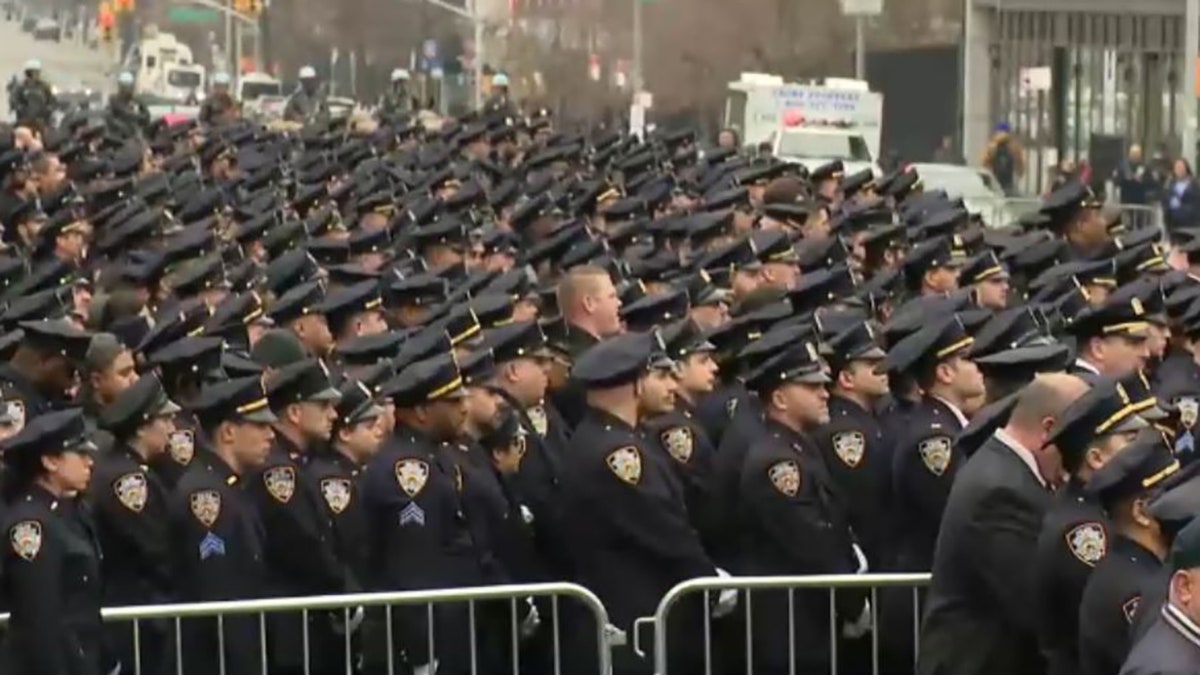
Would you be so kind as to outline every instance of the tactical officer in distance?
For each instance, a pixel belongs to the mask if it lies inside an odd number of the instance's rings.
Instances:
[[[450,353],[413,363],[383,386],[381,395],[394,399],[397,429],[367,466],[360,485],[364,507],[369,515],[376,548],[375,590],[395,591],[482,585],[484,579],[480,566],[481,554],[469,533],[458,490],[462,475],[454,463],[439,453],[439,444],[456,441],[465,418],[463,380]],[[430,653],[426,609],[417,607],[394,612],[395,647],[404,651],[416,675],[446,674],[462,675],[470,670],[469,653],[460,647],[468,641],[467,608],[460,605],[439,605],[434,608],[435,653]]]
[[[397,120],[402,119],[414,111],[414,99],[409,90],[410,75],[407,69],[398,68],[392,71],[390,78],[391,86],[381,99],[378,106],[380,118],[385,119]]]
[[[100,617],[104,584],[102,556],[90,514],[76,499],[91,483],[94,446],[86,437],[86,424],[78,408],[48,413],[30,421],[20,434],[5,441],[2,447],[6,473],[6,511],[3,524],[5,535],[1,600],[12,615],[0,654],[0,667],[5,673],[24,674],[29,673],[101,675],[113,672],[117,665],[107,651]]]
[[[41,78],[42,69],[41,62],[34,58],[25,63],[24,72],[25,78],[11,93],[11,106],[15,112],[18,126],[28,127],[36,132],[42,132],[49,128],[52,114],[58,103],[49,84]]]
[[[95,480],[88,496],[96,517],[98,539],[104,551],[105,606],[117,606],[165,604],[175,600],[175,580],[171,574],[169,491],[150,464],[167,452],[171,435],[175,431],[173,417],[181,409],[170,400],[157,377],[150,373],[138,380],[101,411],[98,425],[112,436],[112,446],[98,455],[94,472]],[[173,664],[171,657],[173,635],[167,622],[144,621],[139,624],[140,662],[143,674],[165,675]],[[133,673],[135,662],[132,623],[118,622],[108,626],[111,645],[117,650],[124,673]]]
[[[747,385],[758,393],[766,414],[766,432],[753,442],[745,457],[739,492],[744,503],[740,519],[742,552],[739,572],[749,575],[851,574],[867,572],[867,561],[855,541],[821,457],[816,451],[809,434],[829,422],[827,385],[829,378],[813,342],[804,342],[769,360],[748,378]],[[794,641],[797,672],[823,672],[829,668],[829,598],[823,594],[796,594],[794,611],[790,611],[789,594],[784,592],[756,593],[753,598],[754,654],[755,672],[789,673],[789,643]],[[870,624],[870,610],[860,593],[837,593],[838,626],[846,637],[860,637]]]
[[[1191,474],[1183,474],[1164,435],[1155,428],[1140,433],[1136,441],[1094,475],[1088,486],[1089,493],[1097,495],[1111,521],[1114,537],[1109,555],[1097,564],[1084,589],[1079,610],[1079,650],[1081,673],[1085,675],[1117,675],[1130,649],[1136,625],[1144,613],[1154,613],[1166,580],[1163,566],[1175,534],[1200,507],[1200,482]]]
[[[1064,412],[1048,441],[1059,449],[1064,470],[1070,475],[1065,487],[1059,490],[1043,520],[1034,563],[1037,630],[1040,648],[1047,661],[1050,675],[1067,675],[1079,672],[1078,642],[1078,624],[1080,600],[1091,572],[1108,552],[1111,527],[1097,499],[1087,491],[1087,485],[1096,473],[1120,454],[1148,424],[1141,418],[1122,384],[1108,380],[1101,380]]]
[[[151,122],[149,110],[135,95],[134,91],[135,81],[133,74],[128,72],[123,72],[118,75],[117,82],[117,92],[109,97],[107,113],[107,123],[124,138],[140,137],[148,128]]]
[[[221,125],[234,121],[240,114],[240,104],[235,100],[230,92],[231,79],[227,73],[218,73],[213,76],[212,89],[201,105],[199,118],[202,123],[208,125]]]
[[[190,602],[260,598],[267,590],[270,572],[265,561],[265,537],[259,513],[243,486],[243,479],[266,462],[274,435],[271,425],[276,421],[259,377],[244,377],[207,385],[194,405],[198,423],[209,443],[207,448],[197,448],[196,455],[177,484],[170,500],[171,549],[175,560],[174,573],[181,601]],[[223,618],[223,643],[219,639],[216,619],[184,620],[182,651],[190,656],[185,662],[185,674],[206,675],[219,671],[222,658],[227,675],[254,675],[261,671],[262,637],[257,616]]]
[[[304,66],[298,71],[299,86],[288,99],[283,112],[283,119],[287,121],[308,124],[328,119],[329,111],[325,93],[314,68],[310,66]]]
[[[712,576],[716,570],[689,521],[676,479],[664,461],[656,460],[646,438],[639,431],[639,389],[648,369],[674,366],[664,353],[655,353],[653,337],[644,333],[630,333],[597,343],[577,360],[571,374],[586,391],[586,409],[571,439],[571,452],[564,462],[564,497],[568,531],[575,533],[572,545],[579,581],[596,593],[609,610],[612,623],[629,634],[635,619],[652,613],[660,597],[678,582],[700,576]],[[686,626],[699,629],[699,609],[683,606],[674,624],[681,634],[670,640],[672,660],[697,656],[684,650]],[[622,650],[614,655],[616,673],[649,673],[650,663]],[[736,601],[736,593],[722,592],[718,613],[728,613]]]

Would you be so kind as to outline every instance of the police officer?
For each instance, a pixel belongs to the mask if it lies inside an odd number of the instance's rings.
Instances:
[[[413,363],[384,385],[381,394],[392,398],[396,407],[396,428],[391,438],[368,464],[361,485],[363,502],[373,522],[377,565],[373,575],[376,590],[416,590],[479,585],[484,582],[478,550],[468,529],[457,486],[461,478],[456,466],[438,453],[440,443],[456,441],[465,417],[462,378],[450,353]],[[442,605],[434,608],[434,627],[427,627],[424,607],[395,613],[396,647],[404,649],[409,663],[419,675],[437,673],[468,673],[470,664],[469,652],[460,647],[468,640],[466,607]],[[435,630],[435,653],[429,651],[427,630]]]
[[[846,506],[851,524],[869,561],[881,566],[884,559],[890,520],[891,458],[888,445],[874,411],[882,398],[888,394],[887,374],[879,368],[886,357],[871,323],[862,322],[835,336],[829,341],[831,389],[828,407],[830,421],[813,432],[812,437]]]
[[[134,92],[135,80],[133,74],[128,72],[123,72],[118,75],[117,82],[117,92],[110,97],[108,102],[107,119],[111,127],[119,134],[124,137],[137,137],[144,133],[149,126],[151,120],[148,108],[136,97]]]
[[[941,319],[900,341],[888,351],[887,364],[891,371],[911,374],[924,394],[909,418],[908,427],[895,447],[892,484],[894,492],[897,565],[902,570],[928,570],[932,567],[935,542],[947,498],[956,473],[965,459],[954,446],[953,439],[968,423],[967,412],[973,400],[981,404],[985,394],[982,374],[967,355],[973,341],[955,315]]]
[[[103,598],[102,556],[89,512],[75,499],[87,489],[91,479],[95,446],[87,439],[85,421],[79,408],[47,413],[31,421],[21,433],[3,443],[3,455],[6,468],[6,512],[4,522],[6,544],[3,556],[3,602],[12,614],[9,629],[4,638],[2,660],[3,672],[96,675],[112,672],[116,665],[106,653],[100,615]]]
[[[1097,472],[1121,453],[1148,424],[1140,417],[1122,383],[1100,379],[1092,389],[1064,412],[1047,443],[1053,443],[1060,451],[1063,468],[1070,476],[1044,517],[1033,564],[1039,644],[1052,675],[1079,673],[1078,612],[1083,591],[1092,570],[1107,555],[1111,529],[1102,507],[1087,490],[1087,485]]]
[[[1193,519],[1178,534],[1170,551],[1167,568],[1170,574],[1166,600],[1146,632],[1136,643],[1121,668],[1120,675],[1196,675],[1200,669],[1200,631],[1196,628],[1200,621],[1200,610],[1194,590],[1200,581],[1200,519]]]
[[[65,318],[21,322],[21,338],[15,352],[7,362],[0,364],[0,393],[14,418],[14,425],[19,428],[28,420],[55,408],[62,408],[68,405],[70,391],[77,382],[77,364],[83,361],[90,342],[90,336]]]
[[[170,438],[175,431],[173,417],[181,409],[168,398],[158,378],[149,373],[138,380],[100,412],[99,426],[113,436],[113,446],[98,455],[94,471],[96,487],[89,492],[89,500],[95,511],[98,537],[104,551],[105,605],[110,606],[164,604],[175,600],[175,581],[172,576],[168,509],[169,491],[150,465],[167,452]],[[170,656],[170,625],[150,620],[139,625],[141,673],[165,673],[173,665]],[[132,624],[121,622],[109,626],[110,641],[119,654],[124,672],[133,673],[135,664]]]
[[[407,69],[397,68],[392,71],[390,79],[391,86],[381,99],[379,103],[379,114],[382,119],[399,119],[414,111],[413,97],[409,90],[410,74]]]
[[[520,500],[530,511],[539,556],[554,579],[571,578],[572,569],[562,516],[561,486],[563,463],[570,452],[567,438],[568,428],[555,407],[547,400],[548,382],[545,365],[552,357],[542,327],[535,321],[526,321],[495,328],[485,334],[483,346],[491,351],[496,367],[489,386],[500,395],[517,416],[524,433],[525,449],[520,463],[511,479]]]
[[[306,65],[301,68],[298,73],[299,85],[288,99],[283,112],[283,117],[286,121],[306,124],[319,121],[328,116],[328,107],[320,81],[314,68]]]
[[[181,601],[192,602],[260,598],[268,587],[264,529],[255,504],[243,486],[243,478],[266,462],[274,435],[271,425],[276,421],[260,378],[251,376],[224,381],[206,386],[195,404],[198,423],[208,441],[208,447],[199,449],[176,486],[170,501],[171,548],[176,564],[174,572]],[[219,671],[221,662],[229,675],[249,675],[260,672],[262,643],[258,616],[225,617],[223,621],[223,641],[219,641],[216,619],[197,619],[184,622],[183,643],[185,672],[205,675]]]
[[[1154,612],[1153,600],[1158,596],[1157,587],[1164,582],[1163,563],[1169,552],[1172,536],[1179,523],[1163,522],[1154,513],[1159,498],[1173,500],[1186,493],[1196,494],[1195,485],[1176,485],[1180,466],[1163,434],[1156,429],[1147,429],[1121,453],[1119,460],[1111,462],[1095,473],[1087,490],[1097,496],[1110,519],[1114,536],[1109,554],[1097,564],[1084,589],[1079,610],[1079,656],[1082,675],[1117,675],[1131,645],[1134,629],[1145,600],[1149,612]],[[1172,495],[1177,488],[1183,492]]]
[[[753,442],[745,457],[739,492],[744,505],[740,517],[742,561],[740,571],[749,575],[849,574],[866,572],[868,564],[852,533],[823,462],[808,435],[829,422],[827,385],[829,378],[813,342],[801,343],[772,358],[747,378],[747,385],[757,392],[765,410],[766,431]],[[752,618],[756,633],[753,646],[755,672],[788,673],[791,645],[795,644],[796,671],[823,672],[829,668],[829,599],[823,594],[797,594],[795,611],[790,611],[788,592],[755,593]],[[847,624],[848,635],[861,636],[869,623],[869,609],[860,593],[838,593],[837,627]]]
[[[648,333],[630,333],[603,341],[585,352],[574,365],[571,375],[585,388],[587,404],[582,418],[571,439],[571,452],[564,464],[564,498],[568,526],[575,535],[572,545],[579,581],[596,593],[609,610],[612,623],[628,633],[637,617],[651,615],[663,594],[680,581],[699,576],[712,576],[716,570],[687,519],[686,505],[676,491],[676,482],[665,464],[654,459],[646,438],[638,431],[638,381],[654,363],[671,366],[664,353],[652,360],[654,340]],[[650,664],[621,649],[614,656],[615,673],[649,673]],[[730,611],[737,595],[723,592],[720,611]],[[689,623],[683,615],[677,625]]]
[[[200,109],[199,118],[201,122],[207,125],[217,125],[226,124],[232,121],[238,116],[240,109],[239,103],[235,100],[230,91],[231,80],[227,73],[219,72],[213,76],[212,89],[203,100]]]
[[[1067,371],[1093,383],[1101,377],[1121,378],[1144,369],[1149,357],[1147,344],[1150,328],[1145,307],[1139,299],[1119,300],[1115,298],[1098,307],[1086,309],[1069,325],[1070,332],[1077,338],[1077,359]]]
[[[246,489],[255,503],[265,531],[265,560],[269,573],[266,594],[282,597],[351,593],[361,588],[345,563],[338,558],[332,519],[319,488],[302,469],[316,449],[328,443],[336,415],[335,405],[340,395],[330,382],[328,371],[318,359],[309,358],[283,367],[267,377],[267,393],[276,420],[273,446],[264,464],[246,476]],[[302,633],[301,616],[278,612],[267,618],[272,642],[271,663],[278,672],[304,672],[307,666],[321,672],[338,669],[344,662],[344,639],[333,630],[343,617],[314,612],[308,613],[308,654],[294,648]]]
[[[497,115],[515,116],[516,107],[509,94],[509,77],[503,73],[496,73],[491,80],[492,94],[485,103],[484,109],[486,113]]]
[[[676,364],[670,374],[674,382],[672,406],[658,414],[648,414],[644,426],[650,438],[657,440],[667,462],[682,483],[684,498],[690,520],[710,553],[717,549],[715,539],[719,536],[718,522],[714,510],[720,507],[716,504],[714,477],[714,463],[716,451],[706,432],[696,418],[694,410],[695,401],[712,391],[716,383],[717,367],[711,355],[715,347],[690,318],[664,326],[660,333],[665,353]]]
[[[30,59],[24,66],[25,79],[13,90],[11,107],[15,110],[18,125],[28,127],[38,132],[45,131],[49,126],[52,114],[57,104],[55,97],[49,84],[41,78],[42,65],[38,59]]]

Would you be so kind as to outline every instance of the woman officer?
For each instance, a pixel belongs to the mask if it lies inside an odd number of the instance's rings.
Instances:
[[[102,599],[101,556],[89,515],[76,500],[90,483],[95,447],[88,437],[82,410],[75,408],[40,415],[29,422],[21,432],[1,445],[7,481],[6,490],[7,509],[3,525],[2,559],[3,575],[0,596],[12,615],[0,654],[0,672],[11,675],[102,675],[113,670],[103,639],[100,611]]]

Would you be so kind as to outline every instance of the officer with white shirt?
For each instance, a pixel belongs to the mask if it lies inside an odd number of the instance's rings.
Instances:
[[[1043,447],[1052,426],[1065,409],[1089,389],[1080,377],[1060,373],[1040,375],[1015,398],[1008,424],[995,432],[962,467],[950,492],[934,556],[933,575],[921,637],[918,673],[1037,673],[1046,669],[1035,635],[1033,566],[1028,563],[1035,554],[1042,517],[1052,504],[1051,484],[1057,479],[1054,447]]]
[[[1081,377],[1093,385],[1101,377],[1119,379],[1144,368],[1149,357],[1147,342],[1150,328],[1145,307],[1137,298],[1107,302],[1100,306],[1083,310],[1070,324],[1069,330],[1076,337],[1078,356],[1067,372]]]

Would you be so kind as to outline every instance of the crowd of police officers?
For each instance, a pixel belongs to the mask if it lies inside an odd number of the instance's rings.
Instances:
[[[927,590],[715,592],[680,602],[666,627],[671,673],[870,673],[875,643],[881,672],[1105,675],[1200,672],[1200,532],[1187,524],[1200,507],[1194,460],[1200,375],[1200,232],[1129,229],[1082,184],[1067,183],[1018,222],[990,228],[911,170],[846,174],[839,162],[808,170],[722,144],[702,145],[691,130],[572,129],[539,110],[519,114],[502,88],[480,113],[418,123],[403,95],[372,120],[324,118],[285,132],[240,120],[234,104],[203,120],[170,124],[144,116],[77,113],[0,133],[0,354],[3,520],[0,599],[11,617],[4,631],[1,672],[14,675],[129,673],[503,673],[596,672],[597,626],[585,606],[567,599],[294,612],[101,624],[99,607],[571,581],[591,589],[607,608],[617,673],[653,672],[630,648],[632,627],[676,584],[694,577],[934,572]]]

